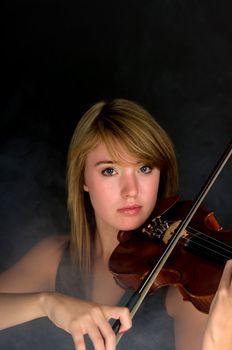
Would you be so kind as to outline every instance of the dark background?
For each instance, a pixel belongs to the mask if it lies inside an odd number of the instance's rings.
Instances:
[[[180,175],[180,194],[183,199],[193,199],[229,142],[232,132],[232,78],[231,3],[211,1],[151,1],[137,2],[133,1],[101,2],[21,1],[12,0],[4,3],[0,18],[3,25],[1,79],[1,154],[0,158],[1,220],[0,228],[1,252],[1,264],[8,265],[11,259],[29,244],[46,235],[67,230],[65,177],[66,153],[72,133],[80,116],[91,104],[99,100],[117,97],[129,98],[140,103],[151,112],[168,132],[173,140],[178,159]],[[207,207],[214,212],[224,226],[231,227],[230,207],[231,195],[231,160],[220,176],[206,200]]]
[[[194,199],[230,140],[232,132],[232,48],[231,1],[177,1],[173,0],[117,1],[69,1],[36,0],[24,1],[8,0],[1,3],[0,19],[3,26],[1,45],[1,107],[0,190],[1,195],[0,208],[0,268],[4,269],[12,264],[36,241],[50,234],[60,233],[68,230],[66,206],[65,172],[67,148],[73,131],[79,118],[88,107],[99,100],[119,97],[133,99],[148,109],[168,132],[173,141],[178,159],[180,176],[180,194],[183,199]],[[205,205],[213,211],[224,227],[231,228],[231,160],[226,166],[207,197]]]

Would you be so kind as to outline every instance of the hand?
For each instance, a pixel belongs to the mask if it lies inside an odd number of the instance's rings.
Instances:
[[[85,350],[86,348],[84,340],[84,335],[88,334],[88,335],[93,343],[95,350],[114,350],[116,347],[116,337],[108,321],[112,318],[120,320],[121,326],[119,332],[120,334],[128,330],[131,326],[131,317],[128,309],[124,307],[114,307],[101,305],[71,297],[58,293],[45,293],[45,297],[43,303],[44,310],[49,319],[58,327],[63,329],[72,335],[76,350]]]
[[[216,293],[210,308],[209,317],[205,333],[203,344],[203,350],[232,350],[232,285],[232,260],[228,260],[225,266],[218,289]]]

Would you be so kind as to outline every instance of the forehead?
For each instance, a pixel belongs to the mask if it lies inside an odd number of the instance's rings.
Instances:
[[[138,159],[132,155],[123,147],[119,145],[117,145],[117,150],[114,150],[114,153],[118,155],[116,156],[111,154],[111,153],[103,142],[100,142],[99,144],[88,153],[86,160],[86,165],[89,164],[96,164],[99,162],[110,161],[116,163],[137,163]]]

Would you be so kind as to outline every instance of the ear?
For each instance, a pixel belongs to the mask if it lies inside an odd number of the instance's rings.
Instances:
[[[84,191],[88,192],[89,190],[88,191],[88,186],[84,184],[83,187]]]

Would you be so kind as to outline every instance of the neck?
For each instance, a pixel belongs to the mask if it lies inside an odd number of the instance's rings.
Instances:
[[[108,231],[104,233],[101,231],[97,230],[96,232],[95,239],[95,259],[101,259],[107,261],[108,261],[113,251],[119,243],[117,239],[118,230],[109,230],[113,232]]]

